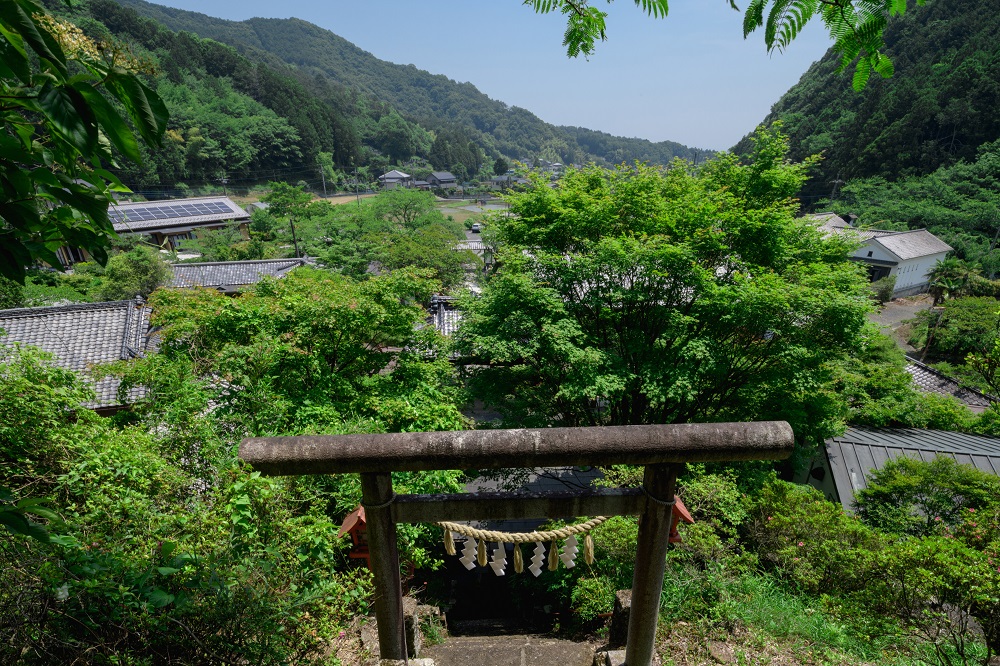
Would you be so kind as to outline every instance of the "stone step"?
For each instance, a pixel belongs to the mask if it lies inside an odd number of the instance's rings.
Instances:
[[[442,644],[425,647],[419,657],[433,659],[435,666],[592,666],[596,645],[533,635],[508,635],[504,636],[466,636],[450,637]]]

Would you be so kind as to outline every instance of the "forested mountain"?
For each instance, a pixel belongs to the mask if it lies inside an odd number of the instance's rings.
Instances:
[[[928,0],[928,4],[890,23],[885,33],[886,51],[895,64],[895,74],[890,80],[873,76],[861,94],[852,89],[850,75],[837,72],[839,58],[830,52],[807,71],[799,82],[775,104],[765,123],[781,119],[790,137],[795,160],[822,151],[826,158],[802,194],[807,205],[830,195],[839,181],[878,176],[889,180],[928,174],[962,160],[973,162],[981,145],[1000,139],[1000,39],[1000,21],[995,0]],[[734,149],[743,153],[748,147],[746,138]]]
[[[253,62],[276,66],[279,62],[295,67],[299,76],[307,76],[358,95],[388,103],[406,118],[432,131],[453,125],[467,132],[491,156],[504,155],[514,159],[539,156],[568,163],[594,160],[616,162],[637,159],[665,164],[675,157],[692,158],[703,152],[669,141],[655,143],[640,139],[618,137],[576,128],[559,127],[546,123],[527,110],[490,99],[470,83],[458,83],[444,76],[381,60],[331,32],[299,19],[254,19],[236,22],[161,6],[138,0],[121,0],[123,4],[175,31],[186,31],[230,45]]]

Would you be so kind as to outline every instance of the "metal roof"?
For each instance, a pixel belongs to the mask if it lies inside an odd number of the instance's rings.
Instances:
[[[211,222],[228,221],[249,221],[250,215],[227,197],[198,197],[200,198],[179,199],[151,202],[114,203],[109,209],[108,213],[116,232],[124,233],[145,231],[183,226],[196,226]]]
[[[227,291],[257,283],[265,277],[282,277],[290,271],[307,263],[306,259],[275,259],[226,262],[172,264],[173,277],[169,285],[176,288],[199,287],[221,288]]]
[[[992,402],[998,402],[989,396],[969,387],[963,386],[956,380],[916,360],[911,360],[905,369],[910,373],[917,388],[924,392],[953,396],[975,411],[982,411],[989,407]]]
[[[1000,438],[956,432],[903,428],[878,428],[858,426],[849,428],[845,434],[826,440],[826,452],[838,496],[845,509],[852,510],[856,491],[867,488],[867,476],[873,470],[881,470],[888,461],[904,455],[926,461],[932,460],[938,455],[947,455],[962,464],[969,464],[985,472],[1000,475]]]
[[[6,334],[0,336],[0,344],[17,342],[38,347],[53,354],[57,365],[86,375],[95,364],[143,356],[148,346],[149,319],[150,309],[140,301],[115,301],[46,307],[0,310],[0,327]],[[117,395],[119,380],[110,376],[97,380],[88,380],[96,392],[96,401],[85,406],[91,408],[106,408],[120,405]],[[129,401],[139,398],[145,393],[138,388],[130,394]]]

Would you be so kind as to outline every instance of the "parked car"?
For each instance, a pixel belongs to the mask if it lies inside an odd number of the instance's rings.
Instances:
[[[481,227],[480,223],[476,222],[478,223],[473,223],[471,226],[471,231],[474,233],[478,233],[481,231]]]

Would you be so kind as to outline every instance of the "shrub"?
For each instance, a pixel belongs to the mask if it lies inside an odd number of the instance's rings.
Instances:
[[[855,503],[858,515],[866,524],[889,533],[925,536],[939,532],[942,525],[957,526],[969,508],[980,510],[996,502],[1000,495],[1000,479],[968,465],[963,465],[948,457],[939,455],[932,461],[926,462],[907,457],[901,457],[887,463],[882,469],[871,472],[867,488],[856,492]]]
[[[111,257],[105,270],[104,280],[99,291],[99,298],[107,301],[132,299],[138,296],[146,298],[158,287],[166,282],[170,274],[170,269],[157,251],[144,246],[138,246],[131,250]]]
[[[875,299],[881,304],[885,303],[892,300],[896,281],[896,276],[886,276],[871,283],[870,288]]]
[[[859,521],[847,515],[839,505],[829,502],[814,488],[778,481],[763,489],[742,531],[749,549],[756,553],[763,567],[790,581],[800,590],[809,594],[841,594],[865,587],[870,574],[872,554],[881,548],[882,538]]]

